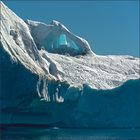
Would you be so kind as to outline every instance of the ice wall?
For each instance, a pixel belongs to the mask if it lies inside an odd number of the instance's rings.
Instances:
[[[1,123],[16,124],[23,124],[21,123],[30,124],[39,124],[46,125],[54,123],[53,127],[57,126],[57,127],[92,128],[140,128],[140,112],[138,108],[140,105],[139,98],[140,100],[140,80],[130,80],[119,87],[111,90],[99,90],[93,89],[87,85],[83,85],[83,87],[71,87],[68,83],[64,82],[54,81],[48,82],[47,86],[46,97],[45,95],[40,98],[36,98],[32,96],[32,99],[24,95],[20,98],[16,97],[15,99],[17,103],[23,103],[16,106],[14,106],[11,110],[11,106],[8,106],[2,109],[2,116]],[[41,85],[40,89],[43,88]]]

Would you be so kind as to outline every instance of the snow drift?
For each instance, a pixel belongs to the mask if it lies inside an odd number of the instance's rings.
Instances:
[[[1,25],[0,30],[0,107],[2,114],[0,120],[0,124],[10,124],[23,123],[44,124],[59,122],[58,125],[62,127],[90,127],[95,128],[100,127],[140,127],[140,123],[139,121],[140,115],[138,109],[140,96],[139,85],[139,75],[140,71],[139,66],[139,58],[135,58],[131,56],[112,56],[114,55],[102,56],[97,55],[91,50],[90,46],[86,40],[73,34],[62,24],[54,20],[51,24],[47,24],[35,21],[27,20],[25,22],[20,18],[1,2],[0,5],[0,21]]]

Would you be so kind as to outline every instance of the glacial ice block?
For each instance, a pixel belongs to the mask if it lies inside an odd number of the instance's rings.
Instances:
[[[68,54],[72,56],[81,55],[94,54],[91,50],[90,46],[86,40],[82,38],[75,35],[68,30],[65,26],[60,23],[56,21],[54,21],[50,24],[48,25],[43,23],[27,20],[26,22],[28,25],[31,31],[31,33],[34,39],[36,44],[38,47],[39,48],[43,47],[47,51],[51,53],[64,54]]]

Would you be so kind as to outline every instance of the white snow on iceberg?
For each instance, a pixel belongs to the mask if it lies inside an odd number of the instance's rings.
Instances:
[[[47,24],[35,21],[27,20],[25,22],[1,2],[0,5],[1,10],[0,17],[1,28],[0,39],[0,107],[2,114],[0,120],[0,124],[22,124],[20,123],[46,124],[60,121],[59,126],[65,127],[90,127],[95,128],[100,127],[140,127],[140,123],[138,119],[140,117],[140,113],[137,108],[139,105],[140,93],[139,88],[140,68],[139,59],[131,56],[117,56],[113,55],[103,56],[96,55],[91,49],[89,43],[84,39],[75,35],[67,29],[64,25],[57,21]]]

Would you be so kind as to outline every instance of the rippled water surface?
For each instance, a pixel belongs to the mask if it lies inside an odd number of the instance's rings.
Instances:
[[[1,133],[0,140],[140,140],[140,129],[68,129],[52,128],[48,129],[34,128],[19,128],[13,127],[15,128],[9,128],[1,129],[0,135]]]

